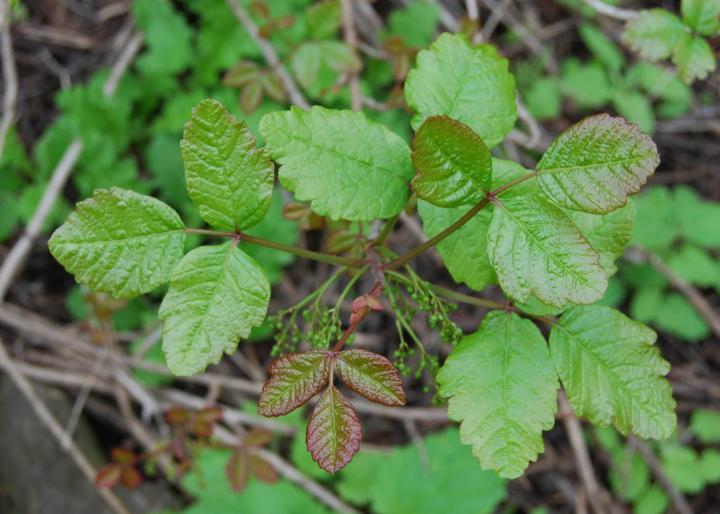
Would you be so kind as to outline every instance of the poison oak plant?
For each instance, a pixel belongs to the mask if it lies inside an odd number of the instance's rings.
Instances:
[[[635,18],[629,21],[624,30],[623,36],[624,42],[645,59],[655,61],[670,58],[677,67],[680,78],[689,84],[698,79],[704,79],[715,70],[717,60],[707,39],[720,33],[720,0],[681,0],[681,18],[662,8],[644,10]]]
[[[229,352],[265,319],[271,290],[260,266],[237,246],[241,240],[340,266],[329,282],[348,272],[352,283],[367,272],[375,280],[371,291],[354,299],[348,327],[338,336],[335,328],[311,339],[324,347],[282,355],[273,362],[258,404],[261,415],[284,415],[319,395],[305,437],[312,456],[324,470],[334,472],[343,467],[360,447],[360,420],[338,386],[342,383],[369,400],[394,407],[406,403],[399,375],[387,358],[360,349],[343,349],[360,323],[388,302],[395,314],[402,348],[407,334],[433,370],[438,359],[427,355],[409,323],[417,310],[424,310],[445,340],[459,343],[437,374],[440,395],[449,398],[449,417],[461,422],[461,440],[471,445],[482,466],[516,478],[543,449],[542,432],[554,426],[557,389],[562,382],[574,411],[599,425],[613,425],[622,433],[654,438],[668,437],[675,427],[674,401],[665,375],[669,368],[654,345],[655,332],[612,309],[591,304],[603,297],[616,260],[630,237],[635,212],[627,196],[637,192],[660,162],[654,143],[635,126],[606,115],[591,116],[566,130],[551,144],[534,171],[492,156],[489,149],[500,143],[516,123],[515,85],[506,61],[489,45],[472,46],[464,36],[445,34],[419,56],[405,83],[405,98],[415,113],[412,149],[398,136],[359,113],[317,107],[265,114],[259,127],[267,146],[259,149],[244,123],[233,119],[218,102],[205,100],[195,108],[181,143],[189,195],[211,229],[187,228],[172,209],[156,199],[121,189],[100,190],[83,202],[51,238],[50,251],[82,284],[121,297],[137,296],[170,282],[160,309],[166,361],[173,374],[197,374]],[[364,257],[320,253],[249,236],[246,231],[266,216],[277,165],[281,184],[321,216],[355,222],[388,219],[379,236],[366,244]],[[478,290],[497,282],[509,297],[507,303],[496,303],[426,283],[408,266],[413,258],[436,245],[454,279]],[[412,193],[418,198],[418,209],[430,240],[398,257],[386,243],[397,217],[406,207]],[[475,333],[462,337],[448,316],[450,301],[463,301],[493,308]],[[187,233],[228,238],[226,243],[198,247],[183,256],[183,244]],[[315,308],[326,286],[274,321],[294,320],[295,309]],[[534,321],[549,324],[549,345]],[[334,314],[322,317],[335,324]]]

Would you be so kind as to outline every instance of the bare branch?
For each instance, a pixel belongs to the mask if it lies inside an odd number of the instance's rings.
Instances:
[[[594,9],[599,13],[616,19],[627,21],[635,18],[639,15],[638,11],[620,8],[610,5],[600,0],[583,0],[586,4]]]
[[[282,64],[271,44],[261,36],[258,28],[242,5],[236,0],[227,0],[229,6],[236,17],[240,22],[260,49],[262,54],[269,66],[273,69],[280,79],[292,103],[304,109],[309,109],[310,105],[303,95],[292,77]]]
[[[350,48],[353,53],[357,54],[358,40],[354,21],[353,6],[353,0],[341,0],[343,32],[345,44]],[[349,84],[351,100],[351,109],[358,112],[362,107],[362,98],[360,88],[359,77],[357,72],[352,72],[349,79]]]
[[[12,37],[10,31],[11,19],[11,0],[0,0],[0,54],[3,63],[2,67],[3,71],[4,85],[3,110],[2,119],[0,122],[0,158],[3,154],[7,135],[14,120],[18,90],[17,75],[12,44]]]

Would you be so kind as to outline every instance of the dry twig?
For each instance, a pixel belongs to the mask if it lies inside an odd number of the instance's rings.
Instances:
[[[600,13],[609,17],[625,21],[633,19],[639,15],[638,11],[620,8],[610,5],[600,0],[584,0],[585,3]]]
[[[4,83],[4,90],[2,119],[0,122],[0,157],[2,157],[8,132],[14,121],[18,89],[17,75],[12,44],[12,37],[10,32],[11,18],[11,11],[10,0],[0,0],[0,55],[2,58],[2,64]]]

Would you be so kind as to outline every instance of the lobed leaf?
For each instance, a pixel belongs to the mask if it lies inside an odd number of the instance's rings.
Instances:
[[[485,44],[473,47],[465,36],[458,34],[443,34],[427,49],[418,53],[416,66],[408,75],[404,90],[407,104],[417,112],[412,121],[413,127],[418,128],[428,116],[444,115],[465,123],[480,136],[490,149],[501,142],[514,126],[517,116],[514,77],[509,73],[507,60],[501,57],[493,46]]]
[[[323,393],[313,411],[306,433],[306,445],[313,459],[321,468],[330,473],[335,473],[345,466],[359,449],[362,435],[360,422],[350,403],[334,386],[330,386]]]
[[[479,202],[491,188],[492,176],[492,157],[481,138],[469,127],[463,123],[445,116],[433,116],[426,119],[417,132],[413,144],[413,162],[418,174],[412,179],[412,187],[419,198],[441,207],[453,207],[464,204]]]
[[[571,220],[558,208],[538,196],[522,196],[498,201],[495,206],[488,236],[488,253],[502,287],[509,295],[523,303],[533,294],[542,302],[552,306],[562,306],[568,303],[591,303],[601,298],[607,288],[607,275],[599,263],[599,257]]]
[[[374,402],[390,406],[397,406],[404,405],[406,401],[406,396],[402,386],[402,382],[397,370],[388,359],[381,355],[361,349],[351,349],[339,353],[335,361],[335,370],[346,385],[355,392]]]
[[[580,306],[567,311],[553,327],[550,336],[550,352],[572,407],[578,415],[585,416],[594,424],[613,425],[623,434],[633,433],[641,437],[661,439],[670,436],[676,425],[675,406],[670,385],[664,377],[671,368],[654,345],[656,334],[652,330],[615,310],[604,306]]]
[[[678,73],[681,79],[688,85],[697,79],[705,79],[716,67],[717,61],[709,44],[704,38],[688,34],[684,34],[674,51],[672,59],[678,69]]]
[[[684,22],[692,29],[699,34],[705,36],[710,36],[714,35],[720,31],[720,0],[682,0],[681,5],[681,10]]]
[[[244,121],[237,121],[217,100],[205,99],[194,109],[190,120],[185,126],[181,147],[185,168],[187,187],[192,201],[197,205],[204,220],[217,229],[230,231],[248,228],[260,222],[268,211],[273,190],[274,166],[264,149],[258,149],[254,138]]]
[[[220,245],[199,247],[188,253],[176,268],[167,293],[160,307],[159,316],[163,321],[163,347],[169,369],[176,375],[186,376],[201,372],[210,364],[219,362],[223,352],[230,353],[236,350],[240,338],[248,338],[252,328],[260,325],[265,317],[270,295],[270,286],[259,264],[236,247],[232,240]]]
[[[119,188],[97,190],[92,198],[79,202],[64,224],[54,232],[48,244],[50,252],[79,283],[87,284],[93,291],[109,293],[118,298],[128,298],[148,292],[169,280],[173,270],[183,255],[185,236],[183,222],[173,209],[157,199]]]
[[[651,9],[640,11],[639,15],[627,23],[623,33],[623,41],[635,51],[644,59],[654,61],[670,57],[675,47],[686,30],[682,22],[678,17],[664,9]]]
[[[586,118],[563,132],[552,144],[543,156],[537,167],[540,187],[555,204],[568,209],[594,213],[606,213],[625,205],[628,195],[637,192],[659,164],[657,149],[650,137],[640,132],[637,126],[628,123],[621,118],[614,118],[607,115],[597,115]]]
[[[493,311],[485,317],[479,330],[463,339],[447,359],[437,376],[441,395],[449,398],[449,418],[461,422],[460,433],[463,443],[472,445],[474,455],[478,458],[483,469],[494,469],[501,477],[512,478],[520,476],[530,461],[534,461],[543,450],[542,432],[553,427],[557,408],[556,395],[559,384],[545,340],[539,330],[531,321],[520,318],[517,314]]]
[[[262,118],[260,129],[273,158],[281,165],[279,175],[281,183],[296,195],[297,200],[310,201],[314,211],[333,219],[366,220],[391,217],[403,210],[408,198],[408,184],[414,173],[408,146],[402,139],[381,125],[370,121],[361,113],[328,109],[316,106],[307,111],[293,107],[289,111],[269,113]]]
[[[279,416],[288,414],[308,401],[317,394],[329,383],[329,359],[331,354],[325,350],[311,350],[306,352],[287,354],[280,357],[273,361],[270,368],[270,378],[263,387],[258,404],[258,412],[264,416]]]

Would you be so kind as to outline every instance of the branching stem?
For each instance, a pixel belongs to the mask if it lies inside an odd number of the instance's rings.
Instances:
[[[334,265],[343,266],[351,268],[359,268],[365,264],[362,260],[322,253],[309,250],[298,247],[277,242],[244,233],[240,233],[221,231],[206,229],[186,228],[185,233],[231,238],[268,248],[289,253],[305,258]]]

